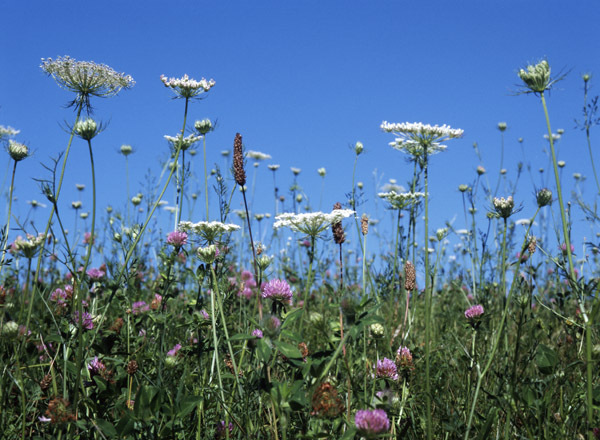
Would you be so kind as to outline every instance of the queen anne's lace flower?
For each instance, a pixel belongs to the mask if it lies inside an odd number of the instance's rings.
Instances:
[[[192,98],[210,90],[215,85],[215,81],[213,79],[209,80],[203,78],[199,81],[192,79],[186,74],[180,78],[168,78],[164,75],[161,75],[160,79],[166,87],[172,89],[177,96],[181,98]]]
[[[39,249],[45,239],[45,234],[41,233],[35,236],[28,234],[25,239],[21,236],[18,236],[13,243],[11,247],[11,251],[22,254],[26,258],[33,258]]]
[[[18,162],[26,158],[30,155],[28,146],[10,139],[8,143],[7,150],[10,156],[14,161]]]
[[[414,204],[418,203],[419,199],[424,197],[426,195],[421,192],[408,192],[400,193],[393,191],[388,192],[384,192],[378,193],[378,197],[386,200],[390,204],[392,208],[397,209],[403,209]]]
[[[174,149],[180,148],[183,152],[188,149],[197,142],[202,139],[202,136],[191,134],[185,137],[181,134],[176,135],[175,137],[166,135],[164,137],[170,144]]]
[[[440,143],[445,140],[462,137],[464,132],[462,129],[454,129],[445,124],[441,126],[425,124],[419,122],[411,123],[391,123],[384,121],[381,125],[381,129],[386,132],[393,133],[399,136],[389,144],[394,148],[407,153],[415,157],[419,157],[424,156],[425,152],[429,155],[445,150],[446,146]]]
[[[20,133],[20,130],[17,130],[9,126],[6,126],[0,125],[0,140],[7,138],[9,138],[15,136]]]
[[[246,157],[259,161],[262,160],[272,159],[272,156],[258,151],[248,150],[246,153]]]
[[[118,94],[121,89],[130,89],[135,83],[132,77],[118,72],[106,65],[85,61],[78,61],[65,55],[54,60],[52,58],[42,59],[41,68],[49,75],[53,77],[60,87],[73,92],[77,94],[77,98],[71,103],[83,105],[89,110],[90,104],[89,100],[90,96],[107,97]]]
[[[233,224],[227,224],[216,221],[210,222],[202,221],[195,223],[187,221],[179,222],[178,231],[189,232],[199,235],[201,238],[209,243],[213,243],[216,239],[225,233],[232,232],[240,229],[240,226]]]
[[[345,209],[338,209],[328,213],[319,212],[298,214],[290,213],[284,213],[274,217],[277,220],[273,226],[276,230],[282,227],[288,227],[294,231],[300,232],[312,237],[315,237],[335,223],[341,222],[342,219],[352,216],[356,211]]]

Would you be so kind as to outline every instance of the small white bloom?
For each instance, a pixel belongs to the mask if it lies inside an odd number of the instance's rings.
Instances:
[[[259,161],[264,160],[270,159],[273,157],[269,155],[261,152],[252,150],[248,150],[246,153],[246,157]]]
[[[219,237],[223,234],[235,231],[241,228],[240,226],[233,224],[226,224],[221,222],[215,221],[210,222],[202,221],[195,223],[187,221],[183,221],[179,223],[178,230],[185,232],[191,232],[197,234],[204,240],[212,244]]]

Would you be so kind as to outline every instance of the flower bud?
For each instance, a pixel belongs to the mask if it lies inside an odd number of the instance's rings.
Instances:
[[[198,258],[202,261],[207,264],[210,264],[214,262],[216,258],[217,254],[217,250],[216,246],[211,244],[211,245],[204,247],[202,247],[198,248],[197,253]]]
[[[383,325],[379,323],[375,323],[370,326],[372,336],[376,338],[380,338],[384,336],[385,332]]]
[[[27,146],[21,143],[11,140],[9,140],[8,148],[8,152],[11,158],[17,162],[21,161],[29,156],[29,150]]]
[[[195,128],[200,134],[204,135],[211,131],[212,131],[213,127],[211,122],[210,119],[202,119],[204,120],[199,120],[195,122]]]
[[[257,259],[257,263],[261,271],[263,271],[263,272],[268,268],[272,261],[272,258],[266,255],[260,255]]]
[[[507,123],[505,122],[499,122],[497,127],[500,132],[504,132],[505,131],[507,127]]]
[[[552,193],[549,189],[545,188],[539,190],[536,195],[536,201],[539,208],[543,208],[542,207],[551,205],[552,201]]]
[[[469,186],[465,184],[460,184],[458,188],[460,192],[464,192],[463,193],[469,190]]]
[[[120,153],[124,155],[126,157],[133,153],[133,149],[131,145],[127,145],[125,144],[120,147]]]
[[[356,142],[356,143],[354,148],[356,155],[360,155],[363,152],[364,148],[363,144],[360,142]]]
[[[89,141],[95,137],[100,131],[97,123],[91,118],[87,118],[87,119],[77,122],[74,127],[74,131],[76,135],[85,140]]]
[[[318,174],[322,177],[325,177],[326,173],[326,169],[324,168],[320,168],[317,170]]]

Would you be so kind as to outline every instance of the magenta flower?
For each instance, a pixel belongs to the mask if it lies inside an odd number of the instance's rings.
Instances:
[[[94,244],[95,241],[95,237],[92,237],[92,236],[91,232],[87,232],[84,234],[84,238],[83,243],[86,244]]]
[[[394,380],[398,380],[397,368],[393,360],[386,358],[382,359],[384,360],[378,360],[376,366],[376,376],[379,378],[388,378]]]
[[[479,317],[484,313],[484,309],[482,305],[474,305],[467,309],[464,314],[467,319],[469,320],[473,320]]]
[[[238,292],[238,297],[244,297],[247,299],[251,299],[253,295],[253,291],[248,287],[244,287],[244,289]]]
[[[172,356],[170,357],[177,355],[178,351],[182,348],[181,344],[177,343],[172,349],[167,352],[167,356]]]
[[[216,432],[216,439],[222,439],[227,437],[226,434],[226,425],[225,421],[221,421],[220,423],[217,423]],[[232,422],[230,422],[228,427],[229,431],[230,438],[233,432],[234,426]]]
[[[241,277],[243,281],[247,281],[253,279],[253,273],[247,270],[243,270],[241,274]]]
[[[199,313],[205,320],[210,320],[210,316],[209,315],[205,309],[201,309]]]
[[[91,314],[87,312],[83,312],[83,317],[82,326],[83,328],[88,330],[92,330],[94,326],[93,321],[92,315]],[[74,322],[78,327],[79,323],[79,313],[80,312],[76,311],[73,315],[73,320]]]
[[[381,409],[377,409],[373,410],[358,410],[355,416],[355,425],[361,435],[368,437],[372,437],[389,431],[390,427],[390,422],[385,411]]]
[[[559,248],[563,254],[564,255],[568,254],[567,253],[567,248],[566,243],[561,243],[559,247]],[[570,244],[570,249],[572,254],[573,253],[575,249],[573,244]]]
[[[97,356],[87,365],[88,372],[89,371],[90,372],[90,376],[93,376],[98,374],[106,368],[104,364],[100,361],[99,360]]]
[[[262,339],[263,337],[263,333],[260,329],[256,329],[252,331],[252,336],[258,339]]]
[[[278,301],[282,303],[291,305],[293,296],[293,293],[288,283],[284,280],[276,279],[270,281],[263,286],[262,298],[269,298],[275,301]]]
[[[187,240],[188,236],[186,232],[180,231],[173,231],[168,234],[167,237],[166,243],[178,249],[184,246],[187,242]]]
[[[138,302],[134,302],[132,305],[132,311],[133,315],[137,315],[140,314],[144,312],[148,312],[150,309],[149,305],[144,301],[140,301]]]
[[[411,352],[409,348],[404,346],[400,346],[396,353],[396,359],[395,359],[397,367],[401,368],[403,370],[409,371],[414,368],[413,363],[413,357]]]
[[[98,281],[102,279],[105,275],[105,272],[97,268],[92,268],[86,271],[87,276],[93,281]]]

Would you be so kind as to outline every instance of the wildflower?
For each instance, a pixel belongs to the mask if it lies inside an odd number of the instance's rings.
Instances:
[[[506,200],[504,197],[500,198],[494,197],[493,202],[493,206],[495,210],[499,217],[506,219],[511,216],[514,212],[514,204],[513,197],[509,196]]]
[[[266,255],[261,255],[257,257],[257,265],[259,266],[260,270],[264,272],[269,266],[272,262],[273,258]]]
[[[227,437],[226,432],[226,425],[225,421],[221,421],[220,423],[217,423],[216,432],[216,439],[222,439]],[[234,426],[232,422],[230,422],[228,427],[229,433],[229,434],[230,439],[233,432]]]
[[[211,121],[209,120],[211,119],[204,119],[202,120],[197,120],[194,125],[195,129],[202,135],[204,135],[213,130],[213,126]]]
[[[167,356],[171,357],[176,356],[179,351],[182,348],[181,344],[177,343],[172,349],[167,352]]]
[[[469,190],[470,189],[468,185],[464,184],[460,184],[458,188],[460,192],[464,192],[463,193]]]
[[[332,227],[332,231],[335,243],[339,245],[340,245],[345,242],[345,233],[343,229],[342,222],[340,221],[338,222],[333,223]],[[341,210],[342,208],[341,204],[338,202],[336,202],[333,207],[333,210]]]
[[[270,159],[273,158],[269,155],[258,151],[248,150],[250,151],[247,151],[245,156],[254,160],[258,161]]]
[[[507,123],[505,122],[499,122],[497,126],[499,131],[502,132],[504,132],[505,131],[507,127]]]
[[[292,167],[290,168],[291,170],[295,177],[296,176],[300,174],[301,170],[300,168]]]
[[[384,360],[378,360],[376,366],[376,376],[379,378],[388,378],[394,380],[398,380],[397,368],[393,360],[386,358],[382,359]]]
[[[543,60],[535,65],[529,65],[524,69],[520,69],[518,74],[520,78],[525,84],[526,88],[530,90],[524,93],[542,93],[546,90],[550,89],[555,82],[550,80],[550,74],[551,70],[547,60]]]
[[[277,316],[273,315],[269,315],[265,317],[263,327],[265,332],[271,337],[275,337],[278,333],[281,325],[281,321]]]
[[[24,144],[9,139],[7,150],[11,158],[16,162],[18,162],[26,158],[30,155],[29,148]]]
[[[479,165],[476,170],[476,171],[478,175],[482,175],[485,174],[486,171],[484,167],[480,165]]]
[[[395,360],[397,367],[403,370],[413,370],[413,357],[411,352],[408,348],[404,346],[400,346],[397,351]]]
[[[84,220],[88,218],[89,214],[89,212],[84,212],[80,213],[80,218],[84,219]]]
[[[38,236],[34,236],[29,234],[24,239],[22,236],[18,236],[13,243],[11,247],[12,251],[20,254],[29,259],[35,256],[46,237],[42,232]]]
[[[205,309],[203,309],[199,312],[203,319],[208,320],[206,321],[210,320],[210,316],[209,315]]]
[[[355,143],[354,149],[357,156],[361,154],[363,152],[364,148],[363,144],[359,141]]]
[[[320,167],[317,171],[319,175],[319,176],[324,177],[325,177],[326,173],[326,170],[323,166],[321,169]]]
[[[311,399],[312,409],[311,415],[319,417],[330,418],[335,418],[344,412],[344,407],[343,400],[338,395],[337,389],[331,384],[327,382],[324,382],[317,387]]]
[[[365,436],[368,438],[372,438],[382,433],[388,432],[390,428],[390,422],[385,411],[381,409],[377,409],[373,410],[358,410],[355,416],[355,425],[361,435]]]
[[[252,331],[252,336],[258,339],[262,339],[263,337],[263,333],[260,329],[256,329]]]
[[[539,208],[551,205],[552,201],[552,191],[546,188],[543,188],[536,193],[536,201]]]
[[[372,336],[376,338],[380,338],[384,336],[385,332],[383,325],[379,323],[375,323],[370,326]]]
[[[174,150],[178,150],[179,149],[183,151],[187,150],[197,142],[202,139],[202,136],[198,136],[193,134],[184,137],[181,133],[174,137],[166,135],[164,137],[169,143]]]
[[[45,413],[45,415],[49,417],[52,424],[60,424],[65,423],[76,420],[76,417],[69,408],[70,404],[71,403],[61,397],[55,397],[48,403],[48,407]]]
[[[217,256],[217,247],[213,244],[203,247],[199,247],[197,250],[197,255],[200,260],[207,264],[210,264],[214,262]]]
[[[560,168],[564,168],[566,166],[566,162],[562,160],[559,160],[557,163],[558,167]]]
[[[105,97],[109,97],[117,94],[123,89],[130,89],[135,83],[132,77],[123,73],[119,73],[108,66],[92,62],[82,61],[78,61],[65,55],[54,60],[50,58],[42,60],[41,68],[49,75],[53,77],[60,87],[75,93],[77,96],[70,105],[80,105],[90,111],[90,96]]]
[[[103,130],[102,124],[98,124],[91,118],[86,118],[88,119],[78,121],[73,128],[74,133],[82,139],[88,141],[90,141],[98,134]]]
[[[381,125],[381,129],[386,132],[393,133],[399,136],[389,145],[394,148],[410,154],[415,157],[423,156],[426,152],[429,155],[445,150],[447,146],[439,144],[442,141],[455,138],[459,138],[463,136],[464,131],[460,129],[453,129],[446,125],[439,126],[420,123],[389,123],[385,120]]]
[[[105,275],[104,271],[97,268],[92,268],[86,271],[86,273],[90,279],[90,280],[94,281],[98,281],[102,279]]]
[[[134,302],[132,305],[132,313],[133,315],[137,315],[142,313],[147,312],[151,309],[145,301],[137,301],[139,302]]]
[[[93,318],[91,314],[87,312],[83,312],[82,317],[83,317],[82,322],[82,326],[83,328],[88,330],[92,330],[94,326],[93,322]],[[75,311],[73,315],[73,321],[78,327],[79,323],[79,311]]]
[[[6,126],[0,125],[0,140],[1,140],[15,136],[20,133],[20,130],[17,130],[9,126]]]
[[[120,148],[120,153],[124,156],[126,157],[133,153],[133,147],[130,145],[123,144]]]
[[[567,247],[566,243],[561,243],[559,247],[559,249],[562,253],[563,255],[567,255]],[[573,245],[574,244],[570,244],[570,249],[572,254],[573,253],[575,249]]]
[[[8,321],[3,324],[0,328],[0,336],[4,338],[11,339],[16,338],[18,334],[19,327],[17,323],[13,321]]]
[[[269,166],[268,164],[268,169],[274,172],[278,170],[280,167],[280,165],[278,164],[270,164]]]
[[[425,194],[421,192],[398,192],[393,191],[389,192],[379,192],[377,196],[387,201],[392,209],[404,209],[410,206],[418,203],[420,198],[424,198]]]
[[[192,223],[188,221],[179,222],[178,230],[184,232],[191,232],[200,236],[204,240],[209,243],[214,243],[216,239],[222,235],[222,234],[232,232],[240,229],[240,226],[233,224],[227,224],[216,221],[209,222],[203,221]]]
[[[166,242],[177,250],[184,246],[187,242],[187,240],[188,236],[186,232],[180,231],[173,231],[168,234]]]
[[[273,227],[276,229],[283,227],[288,227],[294,231],[300,232],[314,238],[335,223],[339,222],[344,218],[354,215],[354,211],[345,209],[337,209],[329,213],[317,212],[300,214],[286,213],[276,216],[276,221]]]
[[[234,140],[234,148],[233,161],[234,175],[236,183],[242,187],[246,184],[246,176],[244,168],[244,160],[242,138],[241,134],[237,133]]]
[[[204,77],[199,81],[192,79],[186,74],[180,78],[168,78],[162,74],[160,78],[165,87],[172,89],[178,98],[183,98],[190,99],[209,91],[216,83],[213,79],[207,81]]]
[[[472,321],[480,317],[484,313],[484,309],[482,305],[474,305],[467,309],[464,314],[466,318],[470,321]]]
[[[416,273],[414,265],[409,261],[407,261],[404,266],[405,276],[405,282],[404,286],[406,291],[410,292],[416,289]]]
[[[291,305],[293,297],[293,293],[288,283],[284,280],[274,279],[265,284],[262,289],[262,297],[271,299],[282,303]]]
[[[96,356],[90,362],[87,366],[87,368],[89,372],[91,377],[92,377],[101,373],[102,371],[106,369],[105,365],[99,360],[97,356]]]
[[[95,240],[95,235],[93,238],[91,232],[85,232],[84,237],[83,243],[86,244],[94,244]]]

